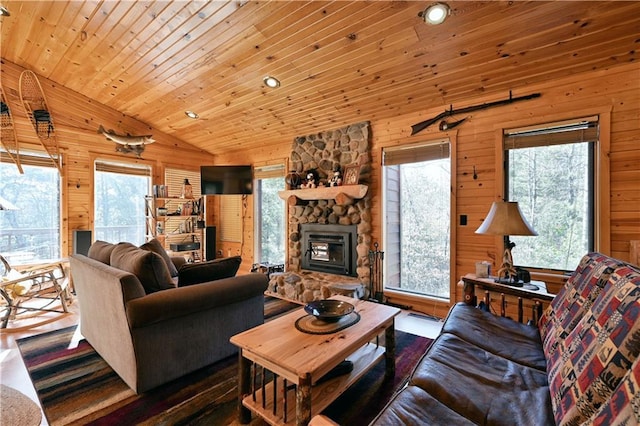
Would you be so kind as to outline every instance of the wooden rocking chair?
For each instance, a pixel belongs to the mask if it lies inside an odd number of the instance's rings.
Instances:
[[[9,321],[24,317],[22,313],[39,311],[67,313],[70,297],[67,291],[68,278],[62,262],[58,262],[35,266],[18,270],[14,269],[4,257],[0,255],[0,267],[2,271],[0,279],[0,295],[5,300],[0,300],[0,311],[2,311],[1,324],[0,328],[6,328]],[[62,308],[52,309],[51,305],[59,298]],[[25,302],[37,299],[40,303],[25,305]]]

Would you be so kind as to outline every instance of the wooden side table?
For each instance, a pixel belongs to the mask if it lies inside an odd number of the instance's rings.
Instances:
[[[506,316],[506,300],[505,295],[516,297],[518,305],[518,321],[523,322],[524,313],[523,310],[523,299],[533,301],[533,310],[532,314],[533,320],[536,324],[542,312],[542,302],[550,302],[556,295],[548,292],[545,282],[541,281],[532,281],[526,284],[522,287],[517,287],[495,282],[495,277],[481,278],[477,278],[475,274],[467,274],[462,277],[464,296],[464,303],[474,306],[478,305],[475,290],[476,286],[485,290],[484,301],[487,306],[489,306],[490,300],[490,292],[500,293],[501,297],[501,316]]]

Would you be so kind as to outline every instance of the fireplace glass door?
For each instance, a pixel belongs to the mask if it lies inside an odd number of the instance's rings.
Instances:
[[[302,237],[302,246],[304,250],[302,262],[302,268],[322,272],[351,276],[355,276],[355,267],[356,259],[355,248],[357,239],[356,226],[329,225],[304,225],[301,227]]]

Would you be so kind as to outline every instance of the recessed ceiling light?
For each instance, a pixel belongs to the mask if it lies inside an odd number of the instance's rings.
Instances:
[[[10,16],[10,12],[4,6],[0,6],[0,16]]]
[[[434,3],[428,7],[422,12],[418,14],[424,19],[426,23],[433,25],[437,25],[443,23],[447,17],[450,13],[450,9],[448,5],[444,3]]]
[[[189,110],[184,112],[190,118],[194,119],[198,119],[199,117],[199,115],[195,112]]]
[[[278,88],[280,85],[280,81],[276,78],[271,76],[267,76],[265,77],[264,77],[263,81],[265,84],[267,86],[271,88]]]

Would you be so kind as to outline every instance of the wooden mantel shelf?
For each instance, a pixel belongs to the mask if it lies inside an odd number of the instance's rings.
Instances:
[[[290,200],[292,196],[296,197],[297,199],[309,201],[310,200],[335,199],[344,199],[346,195],[350,199],[360,199],[364,197],[368,190],[368,185],[342,185],[344,186],[330,187],[326,187],[303,189],[279,191],[278,194],[281,199],[286,200]]]

